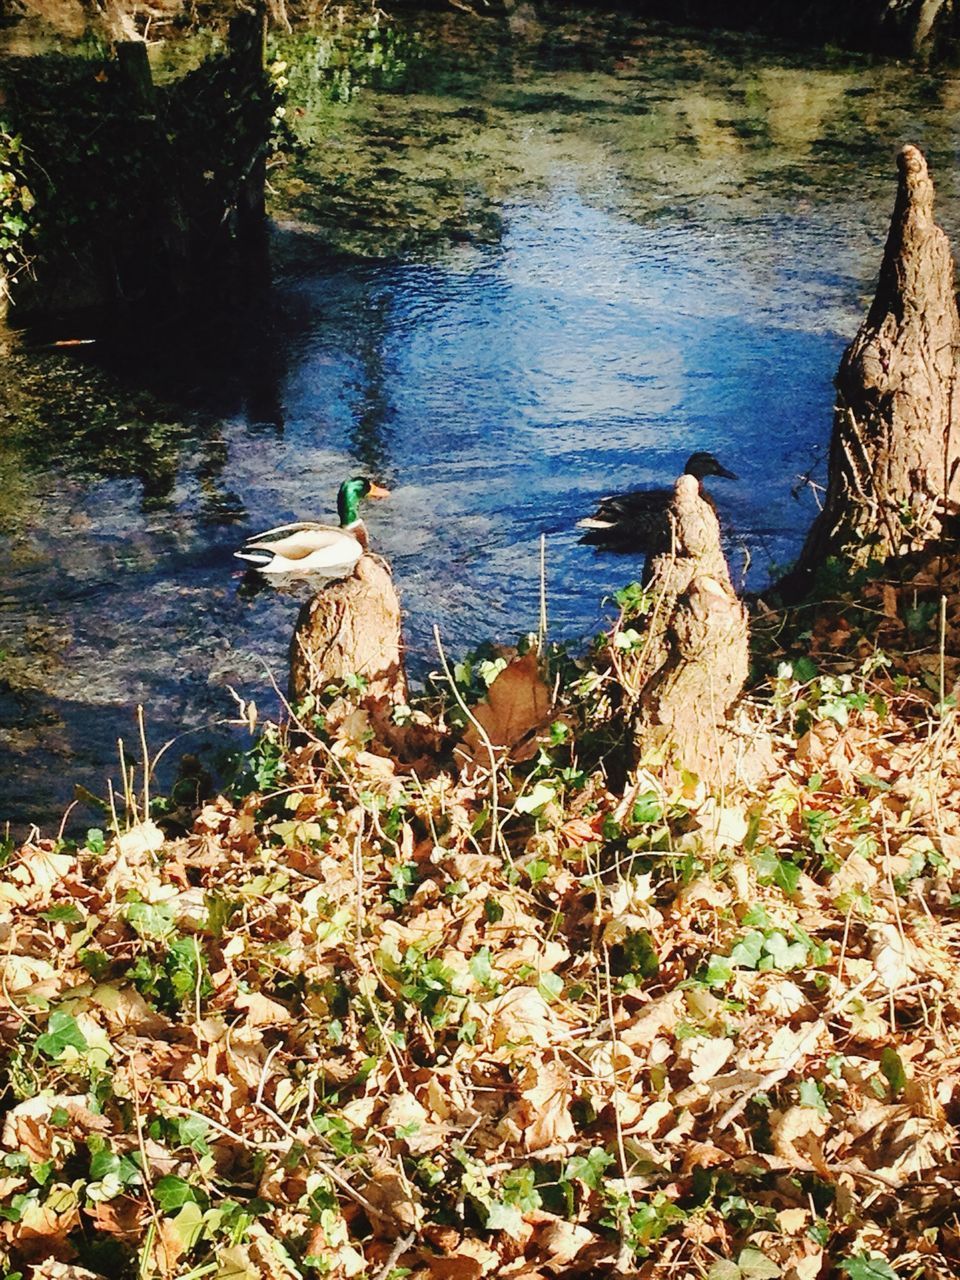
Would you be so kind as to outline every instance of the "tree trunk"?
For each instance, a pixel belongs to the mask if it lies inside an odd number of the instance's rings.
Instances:
[[[657,595],[644,646],[629,680],[636,697],[637,712],[634,724],[634,739],[638,755],[669,741],[678,764],[707,778],[717,777],[724,764],[727,714],[742,690],[748,671],[748,629],[745,609],[734,592],[720,542],[719,524],[713,508],[701,498],[695,477],[684,475],[677,481],[670,516],[673,533],[673,548],[651,560],[650,584]]]
[[[406,701],[406,678],[403,664],[400,605],[389,570],[381,558],[364,553],[350,577],[327,585],[301,608],[290,649],[290,699],[296,704],[311,694],[320,694],[332,685],[342,685],[348,676],[361,676],[365,682],[363,700]]]
[[[802,595],[817,568],[830,556],[840,554],[859,564],[902,554],[940,537],[944,517],[956,513],[960,490],[960,405],[956,398],[960,326],[954,289],[954,268],[949,242],[933,219],[933,187],[922,152],[908,144],[899,155],[899,188],[875,298],[867,317],[841,361],[825,505],[811,529],[795,570],[780,584],[787,597]]]

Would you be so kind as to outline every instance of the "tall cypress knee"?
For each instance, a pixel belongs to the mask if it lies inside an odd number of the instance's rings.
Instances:
[[[954,289],[954,267],[948,239],[933,218],[934,191],[924,158],[918,148],[907,144],[898,156],[899,187],[876,294],[866,320],[843,356],[836,382],[837,396],[824,509],[813,523],[796,568],[782,584],[787,595],[800,595],[826,557],[840,554],[859,564],[873,558],[886,559],[915,549],[939,537],[946,517],[956,514],[960,500],[960,402],[957,385],[960,326]]]

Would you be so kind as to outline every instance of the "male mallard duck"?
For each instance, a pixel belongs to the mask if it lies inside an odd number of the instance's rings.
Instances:
[[[363,477],[355,477],[345,481],[339,489],[337,503],[340,527],[309,521],[284,525],[250,537],[235,555],[255,566],[261,574],[340,578],[350,574],[369,543],[366,528],[358,513],[359,501],[367,497],[380,498],[388,496],[388,490]]]
[[[614,550],[647,552],[659,549],[667,527],[666,514],[673,496],[673,489],[633,490],[624,494],[601,499],[594,516],[577,521],[577,527],[589,530],[578,541]],[[683,472],[702,480],[708,476],[718,476],[736,480],[737,476],[726,468],[710,453],[696,452],[688,459]],[[709,500],[700,483],[700,495]]]

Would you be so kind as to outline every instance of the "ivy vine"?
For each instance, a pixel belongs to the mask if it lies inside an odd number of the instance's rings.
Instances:
[[[0,293],[6,294],[10,281],[30,266],[31,256],[28,247],[28,237],[31,230],[35,200],[23,172],[23,142],[19,135],[12,131],[6,121],[0,118]]]

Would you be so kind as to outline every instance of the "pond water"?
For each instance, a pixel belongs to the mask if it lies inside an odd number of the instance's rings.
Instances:
[[[737,579],[757,588],[795,555],[815,508],[805,474],[822,481],[836,363],[860,320],[876,274],[895,189],[895,150],[908,139],[925,148],[938,186],[940,220],[953,239],[960,228],[959,79],[887,64],[807,55],[738,37],[686,35],[599,12],[546,19],[523,5],[510,21],[410,13],[384,33],[310,33],[282,41],[300,154],[271,171],[274,279],[227,315],[208,314],[117,334],[89,324],[6,336],[0,447],[0,818],[55,826],[77,782],[102,795],[123,735],[135,757],[135,705],[143,703],[152,747],[183,733],[170,757],[222,742],[236,692],[274,710],[299,596],[247,589],[232,553],[245,531],[332,512],[339,480],[362,471],[391,485],[393,497],[366,512],[374,543],[391,560],[403,599],[412,668],[421,674],[434,664],[433,625],[454,655],[486,638],[509,640],[537,625],[539,536],[546,534],[550,635],[571,640],[598,630],[605,597],[640,574],[640,561],[578,545],[574,524],[599,496],[619,488],[670,483],[693,450],[711,449],[740,479],[712,481]],[[95,336],[89,346],[53,348],[52,339]],[[82,829],[98,816],[80,805],[69,821]]]

